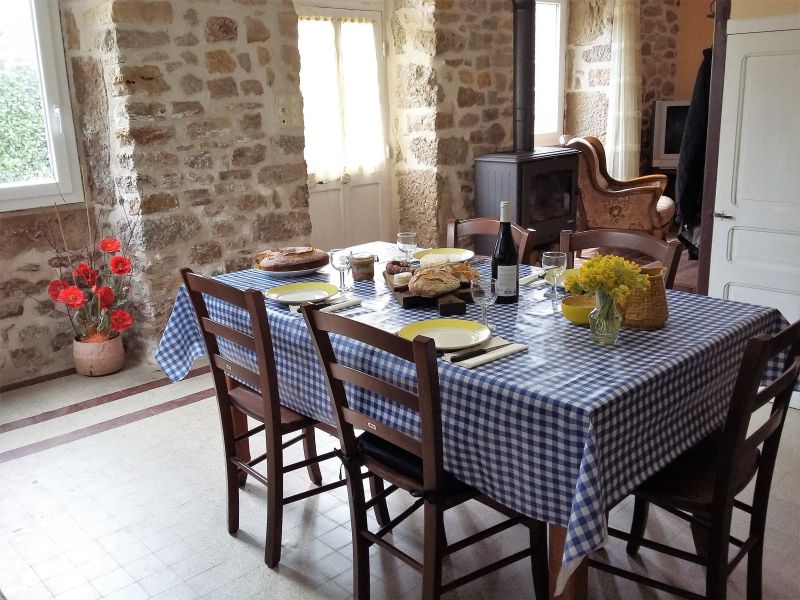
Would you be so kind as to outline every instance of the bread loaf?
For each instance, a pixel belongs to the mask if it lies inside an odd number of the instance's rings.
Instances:
[[[311,247],[288,247],[264,251],[255,257],[260,270],[277,272],[292,271],[323,267],[328,264],[329,260],[327,253],[321,250]]]
[[[462,284],[471,282],[479,278],[480,275],[478,271],[465,262],[461,263],[456,263],[448,265],[444,267],[450,274],[459,279]]]
[[[414,294],[424,297],[433,298],[449,293],[459,288],[461,284],[460,280],[452,275],[444,269],[434,268],[421,269],[416,272],[409,282],[409,291]]]

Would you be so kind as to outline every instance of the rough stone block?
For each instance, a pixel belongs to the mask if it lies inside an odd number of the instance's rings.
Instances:
[[[129,128],[127,132],[123,131],[116,134],[121,143],[126,144],[131,142],[144,145],[163,142],[170,139],[174,138],[175,132],[175,128],[171,126],[164,126],[137,125]]]
[[[306,210],[278,212],[258,216],[251,235],[256,242],[272,243],[310,235],[311,231],[310,213]]]
[[[263,95],[264,90],[262,85],[260,81],[256,80],[243,80],[241,84],[242,93],[246,96],[251,95],[256,95],[258,96]]]
[[[201,265],[210,263],[216,260],[222,259],[222,248],[218,241],[207,241],[193,245],[190,253],[189,260],[190,264],[194,264]]]
[[[176,101],[172,103],[172,114],[176,117],[183,117],[200,115],[205,112],[202,103],[195,101]]]
[[[215,99],[234,96],[238,96],[238,90],[236,82],[231,76],[224,78],[209,80],[206,83],[211,98]]]
[[[582,136],[591,135],[604,140],[606,131],[608,110],[608,96],[603,92],[567,92],[566,97],[566,131],[575,136]]]
[[[111,5],[111,20],[116,23],[135,23],[158,24],[168,24],[172,22],[173,18],[172,4],[167,1],[151,1],[133,0],[122,2],[118,0]]]
[[[200,231],[200,223],[197,218],[189,215],[173,214],[161,216],[144,218],[141,222],[141,228],[142,242],[145,247],[156,250],[165,248],[179,241],[189,240]]]
[[[280,150],[283,155],[303,154],[305,147],[305,140],[304,136],[296,136],[282,135],[280,136],[272,137],[270,141],[274,147]]]
[[[269,165],[263,168],[259,171],[258,176],[259,183],[272,186],[283,185],[299,180],[305,180],[307,177],[306,167],[305,163],[297,163],[295,164]]]
[[[261,162],[263,162],[266,156],[266,147],[262,144],[257,144],[251,147],[241,147],[235,148],[233,152],[232,163],[233,166],[242,166],[255,165]]]
[[[205,37],[207,42],[212,43],[227,41],[236,41],[238,37],[238,27],[236,21],[227,17],[215,16],[209,18],[206,23],[205,30]]]
[[[176,195],[168,193],[155,193],[149,195],[142,199],[140,209],[140,213],[143,215],[161,212],[167,212],[178,207],[178,200]]]
[[[188,95],[192,95],[199,92],[203,89],[203,81],[197,77],[191,74],[187,74],[182,77],[180,82],[181,88],[184,94]]]
[[[469,143],[465,139],[458,137],[440,138],[437,149],[437,156],[438,164],[445,165],[452,165],[465,164],[469,147]]]
[[[158,95],[171,89],[165,80],[159,67],[154,65],[128,66],[123,64],[120,68],[119,74],[114,80],[114,85],[117,95],[130,95],[138,93],[144,93],[148,95]]]
[[[162,31],[152,32],[135,29],[126,29],[118,28],[115,35],[117,47],[121,49],[140,49],[167,45],[170,40],[169,33]]]
[[[228,73],[233,72],[236,68],[237,64],[233,56],[226,50],[213,50],[205,53],[205,64],[209,73]]]
[[[218,117],[218,118],[207,119],[188,124],[186,132],[189,139],[194,140],[200,138],[214,138],[229,134],[232,126],[231,121],[227,118]]]
[[[270,38],[270,33],[262,20],[249,17],[245,17],[246,40],[248,43],[263,42]]]

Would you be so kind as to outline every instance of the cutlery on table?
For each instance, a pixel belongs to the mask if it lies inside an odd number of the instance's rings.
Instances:
[[[449,361],[454,363],[459,362],[484,355],[515,344],[515,342],[508,342],[490,347],[470,350],[452,355],[449,357]]]

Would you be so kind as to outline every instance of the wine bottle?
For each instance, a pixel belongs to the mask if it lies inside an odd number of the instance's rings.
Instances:
[[[518,255],[517,247],[513,239],[510,220],[510,202],[502,201],[500,207],[500,227],[492,257],[491,267],[492,271],[492,277],[496,279],[496,290],[497,294],[496,303],[518,303],[519,272]]]

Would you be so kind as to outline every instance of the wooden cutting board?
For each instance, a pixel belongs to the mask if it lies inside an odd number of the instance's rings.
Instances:
[[[467,304],[472,302],[469,284],[462,284],[461,288],[450,293],[436,298],[429,298],[417,295],[410,292],[407,285],[395,286],[393,282],[393,277],[384,271],[383,275],[388,288],[392,291],[402,308],[422,308],[437,307],[441,316],[448,316],[465,314]]]

